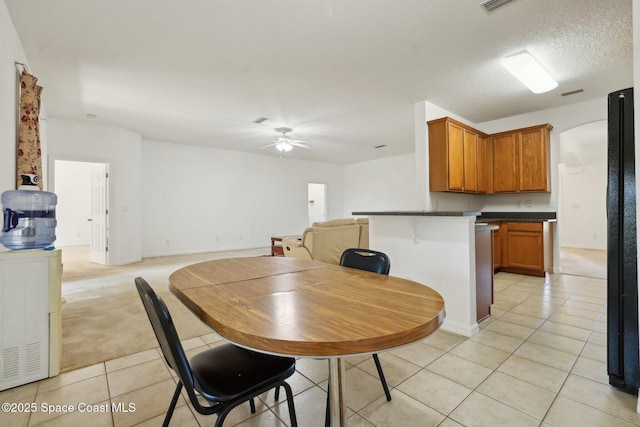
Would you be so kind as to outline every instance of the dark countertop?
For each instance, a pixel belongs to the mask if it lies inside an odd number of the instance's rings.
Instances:
[[[488,212],[466,211],[434,211],[415,210],[411,211],[358,211],[352,212],[352,215],[381,216],[473,216],[477,216],[476,221],[483,223],[495,221],[526,222],[544,222],[548,221],[552,222],[556,222],[556,212],[532,212],[528,211],[508,212]]]
[[[413,211],[374,211],[352,212],[352,215],[383,216],[477,216],[481,214],[481,212],[473,211],[425,211],[415,210]]]
[[[556,212],[532,212],[523,211],[519,212],[482,212],[480,216],[477,217],[477,221],[482,222],[501,221],[520,222],[518,221],[527,222],[543,222],[548,221],[552,222],[556,221]]]

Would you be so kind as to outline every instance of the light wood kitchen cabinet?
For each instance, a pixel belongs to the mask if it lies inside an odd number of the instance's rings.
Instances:
[[[489,174],[488,159],[489,155],[488,146],[488,137],[479,133],[477,143],[476,163],[477,177],[477,192],[483,194],[488,193],[490,185],[489,180]]]
[[[549,143],[551,126],[547,124],[524,129],[518,131],[517,135],[519,158],[518,170],[519,174],[519,191],[544,192],[550,192],[549,175]]]
[[[517,161],[517,151],[516,134],[513,132],[501,133],[503,134],[492,135],[492,153],[493,165],[491,173],[493,177],[493,184],[492,193],[512,193],[518,190],[516,169]]]
[[[501,249],[501,263],[500,270],[509,272],[539,276],[544,276],[546,271],[552,271],[552,243],[551,228],[549,222],[503,222],[500,229]]]
[[[439,191],[473,193],[487,193],[487,187],[486,146],[487,136],[468,126],[446,117],[428,122],[429,134],[429,169],[430,191]]]
[[[527,128],[519,129],[492,135],[492,163],[493,193],[540,192],[550,192],[549,167],[549,144],[551,125],[545,124]]]
[[[547,221],[536,222],[514,221],[500,221],[498,222],[488,222],[489,225],[495,225],[500,227],[493,231],[493,260],[494,272],[502,271],[535,276],[544,276],[546,272],[551,272],[553,259],[552,236],[552,223]]]

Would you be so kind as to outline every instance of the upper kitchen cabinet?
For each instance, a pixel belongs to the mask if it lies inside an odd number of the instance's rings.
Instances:
[[[517,176],[517,141],[515,132],[511,131],[491,136],[492,144],[492,161],[493,191],[495,193],[510,193],[518,191]]]
[[[429,163],[430,191],[441,191],[471,193],[486,193],[488,188],[486,154],[487,156],[487,136],[464,124],[447,117],[428,122],[429,140]]]
[[[545,124],[536,126],[499,133],[491,136],[492,146],[492,161],[493,193],[538,192],[550,192],[549,167],[549,145],[551,125]]]
[[[540,192],[550,192],[549,165],[549,146],[551,125],[546,124],[538,126],[524,129],[517,131],[518,138],[519,160],[519,191]]]

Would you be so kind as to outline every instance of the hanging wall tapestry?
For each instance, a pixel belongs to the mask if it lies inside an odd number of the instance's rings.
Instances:
[[[16,166],[17,176],[17,181],[16,188],[23,184],[22,175],[36,175],[31,178],[32,183],[37,183],[38,187],[42,190],[42,165],[39,130],[39,116],[41,95],[43,88],[37,85],[37,78],[23,70],[20,78],[19,97],[19,113],[17,153],[17,162]]]

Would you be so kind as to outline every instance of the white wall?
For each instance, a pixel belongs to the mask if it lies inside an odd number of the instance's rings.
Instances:
[[[300,234],[307,225],[307,184],[311,182],[327,184],[329,219],[341,217],[343,212],[342,171],[338,165],[212,149],[205,147],[144,140],[139,135],[124,129],[96,124],[52,118],[49,125],[51,161],[62,160],[108,163],[110,172],[109,185],[109,237],[110,241],[109,264],[118,265],[138,261],[142,257],[268,246],[272,235]],[[63,194],[60,203],[66,203]]]
[[[300,234],[307,227],[308,183],[324,183],[327,187],[328,219],[340,218],[343,212],[342,173],[341,167],[337,165],[207,148],[198,146],[144,140],[142,146],[142,256],[151,256],[270,246],[270,236]]]
[[[15,190],[16,186],[15,168],[16,160],[16,112],[17,82],[15,62],[28,63],[20,41],[4,1],[0,1],[0,154],[0,193],[9,190]],[[42,128],[41,133],[47,134]],[[44,153],[46,147],[41,147]]]
[[[559,171],[559,195],[558,218],[561,225],[559,236],[560,247],[568,247],[590,249],[607,250],[606,192],[607,188],[607,121],[599,121],[575,128],[560,134],[560,143],[561,161]]]
[[[139,261],[141,257],[141,148],[141,136],[125,129],[108,126],[49,117],[48,127],[50,164],[57,160],[85,161],[109,164],[109,215],[108,219],[109,233],[109,265],[119,265]]]
[[[344,185],[344,217],[350,217],[354,211],[409,210],[414,210],[416,205],[415,196],[415,154],[408,154],[346,165],[343,167]]]

